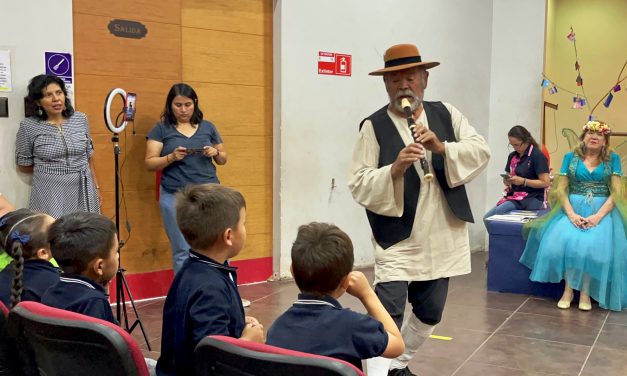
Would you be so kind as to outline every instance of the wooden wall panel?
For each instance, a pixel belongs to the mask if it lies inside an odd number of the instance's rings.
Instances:
[[[272,234],[272,228],[271,223],[266,220],[267,217],[272,215],[272,189],[267,185],[251,186],[241,186],[240,190],[246,200],[247,208],[247,212],[246,225],[248,234]]]
[[[122,252],[122,264],[129,273],[152,271],[171,268],[170,247],[163,229],[158,203],[155,199],[155,173],[147,171],[144,165],[145,135],[156,123],[163,108],[167,92],[172,84],[181,81],[181,47],[180,2],[160,0],[150,1],[141,0],[130,3],[120,0],[97,2],[86,0],[74,0],[74,25],[75,93],[77,109],[87,114],[96,150],[94,160],[103,196],[103,214],[114,219],[114,158],[110,132],[106,129],[103,118],[103,109],[106,96],[111,89],[118,87],[137,94],[137,115],[134,136],[130,123],[125,134],[120,135],[120,173],[124,187],[120,186],[126,207],[122,206],[120,218],[122,240],[128,237],[125,227],[127,216],[132,228],[132,236]],[[114,37],[106,28],[112,18],[139,21],[146,25],[148,32],[146,38],[134,39]],[[112,114],[121,108],[121,99],[115,98]]]
[[[205,118],[213,122],[218,128],[221,134],[244,136],[271,136],[273,115],[272,100],[272,87],[218,84],[190,81],[189,84],[193,86],[199,96],[201,105]]]
[[[215,0],[211,1],[203,0],[184,0],[184,5],[181,16],[181,22],[183,27],[189,27],[227,31],[249,34],[262,35],[272,35],[272,1],[268,0]]]
[[[272,180],[272,137],[250,136],[234,136],[224,135],[224,144],[227,151],[229,160],[227,164],[221,168],[219,176],[222,182],[231,186],[254,186],[271,184]]]
[[[248,239],[245,247],[236,259],[248,259],[272,256],[272,145],[273,118],[272,87],[272,2],[265,0],[182,0],[182,78],[196,89],[205,117],[215,123],[224,140],[224,145],[229,155],[228,164],[218,167],[218,174],[222,183],[240,190],[247,200],[247,226]]]
[[[112,76],[154,78],[159,78],[167,80],[179,80],[181,76],[181,64],[180,49],[181,37],[179,25],[150,22],[143,22],[148,30],[146,37],[141,39],[119,38],[110,33],[107,27],[113,17],[74,13],[75,53],[76,57],[75,74],[86,74]]]
[[[75,14],[85,14],[105,16],[115,19],[121,19],[139,21],[148,21],[180,25],[181,20],[180,5],[180,0],[162,1],[156,0],[108,1],[78,0],[73,0],[73,10]]]
[[[187,81],[199,81],[211,83],[220,83],[237,85],[272,86],[272,37],[190,28],[182,28],[182,35],[183,50],[182,54],[183,64],[183,79]]]
[[[242,250],[239,255],[232,259],[236,261],[239,260],[244,260],[260,258],[271,257],[272,255],[272,236],[264,234],[248,234],[245,246]]]

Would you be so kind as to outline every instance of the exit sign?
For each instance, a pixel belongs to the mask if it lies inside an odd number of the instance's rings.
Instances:
[[[330,52],[325,52],[319,51],[318,56],[318,74],[328,75],[351,76],[352,55]]]

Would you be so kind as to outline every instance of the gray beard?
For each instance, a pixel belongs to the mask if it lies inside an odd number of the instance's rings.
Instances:
[[[401,105],[401,97],[406,96],[411,96],[413,99],[413,101],[410,101],[410,107],[413,112],[422,106],[423,99],[418,97],[408,90],[404,91],[398,92],[394,98],[389,97],[392,108],[396,111],[402,114],[405,112]]]

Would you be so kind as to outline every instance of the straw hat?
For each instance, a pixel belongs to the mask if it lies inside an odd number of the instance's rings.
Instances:
[[[387,49],[384,55],[385,68],[380,69],[369,73],[369,75],[380,76],[387,72],[397,71],[414,67],[419,66],[425,69],[429,69],[439,65],[439,62],[423,62],[418,49],[414,44],[400,44],[399,45],[395,45]]]

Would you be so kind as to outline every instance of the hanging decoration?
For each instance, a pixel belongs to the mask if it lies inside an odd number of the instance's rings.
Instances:
[[[609,108],[614,97],[614,93],[621,91],[621,83],[627,79],[627,75],[623,76],[624,71],[627,66],[627,61],[625,61],[616,81],[591,109],[584,88],[584,81],[582,76],[580,60],[579,61],[576,40],[576,33],[571,25],[569,33],[565,36],[573,45],[575,57],[574,67],[577,74],[575,80],[576,86],[580,88],[581,93],[577,93],[569,90],[551,80],[547,75],[543,73],[543,78],[541,82],[541,86],[548,89],[548,93],[552,95],[558,93],[558,88],[563,91],[574,95],[572,109],[581,109],[587,106],[590,110],[589,120],[595,120],[597,116],[593,114],[598,105],[602,103],[607,108]]]

